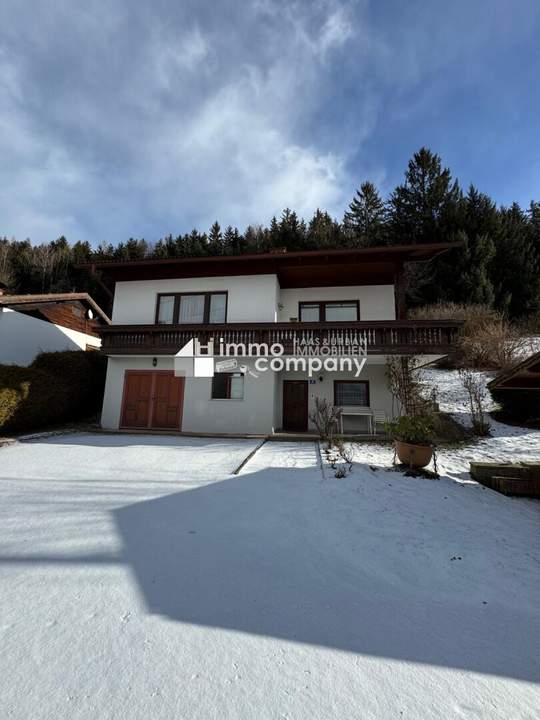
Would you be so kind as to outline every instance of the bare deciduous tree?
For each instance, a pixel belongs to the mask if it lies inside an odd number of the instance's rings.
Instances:
[[[315,397],[315,411],[310,414],[310,418],[315,426],[323,442],[327,442],[329,446],[332,446],[335,433],[338,426],[341,415],[341,409],[333,406],[330,402],[323,398]]]
[[[459,372],[460,380],[468,395],[473,431],[478,435],[484,436],[489,435],[490,425],[486,418],[484,403],[486,393],[484,380],[480,374],[469,369],[461,369]]]

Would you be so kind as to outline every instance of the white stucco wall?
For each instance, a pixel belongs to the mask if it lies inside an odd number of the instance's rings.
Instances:
[[[99,338],[44,321],[6,308],[0,308],[0,363],[26,366],[32,363],[38,353],[47,351],[84,350],[88,344],[99,348],[101,343]]]
[[[283,379],[308,379],[307,373],[293,372],[276,373],[270,371],[258,373],[258,378],[245,375],[243,400],[211,400],[211,378],[186,378],[185,388],[182,427],[183,432],[234,434],[268,434],[282,426]],[[312,378],[315,382],[309,386],[309,414],[314,410],[316,396],[323,397],[334,403],[334,380],[356,379],[370,381],[370,408],[385,411],[389,418],[393,415],[392,397],[388,388],[384,358],[376,356],[367,363],[358,379],[349,373],[319,372]],[[102,418],[102,426],[107,429],[119,428],[125,370],[173,370],[173,357],[159,357],[157,367],[152,366],[152,357],[109,357]],[[364,431],[366,424],[364,418],[345,418],[345,429]],[[308,426],[313,429],[311,421]]]
[[[334,400],[334,380],[360,380],[369,382],[370,406],[371,410],[384,410],[390,420],[393,412],[392,397],[388,386],[385,361],[381,358],[375,358],[366,364],[359,377],[349,373],[327,372],[321,371],[311,378],[314,382],[308,386],[308,410],[309,416],[315,409],[315,398],[320,397],[326,399],[333,404]],[[293,372],[282,372],[278,374],[276,390],[276,427],[281,429],[283,417],[283,380],[309,380],[307,373]],[[344,430],[366,432],[366,418],[344,417]],[[309,430],[315,429],[310,419],[309,424]]]
[[[257,378],[246,376],[244,382],[244,398],[240,400],[211,400],[211,378],[186,378],[184,396],[182,427],[183,432],[206,432],[228,434],[267,434],[272,432],[274,425],[274,398],[276,377],[274,373],[263,373]],[[157,367],[152,366],[152,358],[148,357],[127,358],[109,357],[104,400],[101,423],[105,429],[115,429],[119,427],[120,420],[125,370],[174,370],[173,357],[159,357]]]
[[[227,322],[288,322],[291,317],[298,317],[298,302],[313,300],[360,300],[360,320],[395,320],[394,285],[288,289],[280,290],[276,275],[245,276],[120,282],[116,284],[113,318],[113,324],[154,324],[157,293],[228,291]],[[246,375],[244,400],[211,400],[211,379],[186,378],[182,428],[186,432],[211,432],[227,434],[268,433],[282,425],[282,382],[284,377],[305,378],[305,374],[280,374],[262,372],[257,380]],[[105,428],[115,429],[119,427],[125,369],[153,369],[151,357],[109,357],[102,423]],[[389,416],[392,411],[392,399],[387,387],[383,359],[372,358],[360,378],[370,380],[371,408],[385,410]],[[310,387],[310,413],[313,409],[315,395],[321,395],[333,401],[333,379],[346,379],[348,375],[326,374],[322,382]],[[173,370],[173,358],[159,356],[156,369]]]
[[[228,291],[227,322],[274,322],[276,318],[279,287],[276,275],[264,275],[236,276],[212,278],[195,278],[163,280],[116,282],[113,312],[113,324],[153,324],[155,320],[157,293]]]
[[[360,300],[360,320],[364,321],[385,320],[395,320],[395,301],[393,285],[374,285],[369,286],[321,287],[285,289],[281,289],[279,301],[284,308],[278,310],[278,321],[287,322],[292,318],[299,318],[299,302],[310,301],[337,300]]]
[[[267,434],[272,432],[274,427],[274,399],[276,374],[268,372],[259,374],[257,379],[246,374],[244,381],[244,398],[240,400],[211,400],[211,378],[190,378],[186,380],[183,429],[192,432],[240,433]]]

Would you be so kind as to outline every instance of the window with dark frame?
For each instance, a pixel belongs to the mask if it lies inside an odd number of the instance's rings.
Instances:
[[[352,406],[370,407],[369,388],[369,381],[348,381],[334,380],[334,405],[338,407]]]
[[[173,295],[160,295],[158,298],[158,304],[156,322],[159,324],[173,324],[174,320],[175,296]]]
[[[217,373],[212,379],[212,388],[211,399],[243,399],[244,393],[244,375],[241,373]]]
[[[217,324],[226,322],[228,296],[228,292],[205,292],[203,293],[184,293],[158,294],[155,324]]]
[[[299,316],[300,322],[357,322],[359,319],[359,300],[353,300],[351,301],[308,301],[299,303]]]

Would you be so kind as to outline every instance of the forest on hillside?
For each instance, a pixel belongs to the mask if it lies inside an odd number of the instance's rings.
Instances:
[[[429,263],[411,266],[408,272],[407,296],[411,306],[425,306],[437,302],[480,303],[493,308],[515,321],[540,314],[540,201],[532,201],[526,210],[515,203],[508,207],[498,207],[490,197],[473,186],[464,191],[437,154],[423,147],[409,161],[403,180],[387,197],[382,197],[375,185],[368,181],[361,183],[341,221],[319,209],[307,222],[291,209],[286,209],[268,225],[249,226],[242,232],[235,227],[222,228],[217,221],[206,231],[194,230],[179,236],[168,235],[154,243],[132,238],[115,246],[102,243],[95,248],[88,242],[69,243],[63,236],[46,244],[33,245],[30,240],[0,238],[0,280],[13,293],[91,291],[106,305],[107,301],[93,279],[74,266],[87,261],[125,260],[270,252],[274,249],[300,250],[459,241],[461,246],[440,256]]]

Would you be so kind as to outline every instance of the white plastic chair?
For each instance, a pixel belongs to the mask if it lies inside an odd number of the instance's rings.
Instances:
[[[376,434],[377,430],[377,424],[383,424],[388,420],[386,411],[382,410],[375,410],[374,408],[372,416],[373,421],[372,430],[373,434]]]

